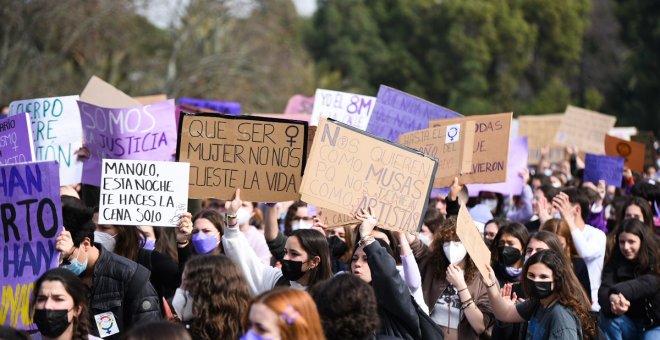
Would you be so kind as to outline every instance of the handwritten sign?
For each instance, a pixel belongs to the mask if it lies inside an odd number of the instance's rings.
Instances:
[[[462,117],[461,115],[453,111],[404,92],[382,85],[381,85],[378,92],[376,104],[367,128],[367,132],[391,141],[397,141],[400,134],[413,131],[424,129],[429,127],[429,121],[435,119]]]
[[[624,166],[634,171],[640,173],[644,173],[644,168],[645,148],[644,144],[632,141],[628,141],[608,135],[605,136],[605,151],[606,155],[624,158]]]
[[[316,90],[313,112],[311,119],[311,125],[317,125],[320,117],[323,116],[339,121],[363,130],[366,130],[374,108],[376,103],[376,98],[374,97],[350,93],[320,89]]]
[[[189,163],[172,162],[119,160],[104,159],[102,165],[103,170],[100,197],[99,218],[99,224],[128,225],[177,226],[178,220],[178,215],[187,211]]]
[[[306,158],[307,122],[245,116],[236,116],[205,114],[189,115],[184,113],[181,117],[177,155],[179,161],[190,162],[189,192],[190,198],[210,198],[231,199],[236,188],[241,188],[241,197],[247,201],[272,202],[295,200],[299,199],[299,190]]]
[[[430,122],[430,127],[437,127],[448,126],[467,121],[475,121],[475,129],[471,171],[462,174],[459,179],[460,183],[464,184],[471,183],[497,183],[506,181],[507,175],[508,150],[510,129],[512,118],[512,113],[495,114],[436,120]],[[454,176],[444,176],[440,183],[447,183],[451,184]]]
[[[35,280],[48,270],[57,266],[60,255],[55,248],[55,240],[61,229],[62,222],[58,167],[54,161],[50,161],[0,166],[0,208],[2,223],[2,240],[0,253],[2,294],[0,308],[0,324],[22,329],[34,328],[31,321],[29,304]]]
[[[409,148],[379,139],[349,125],[322,117],[319,123],[300,191],[303,201],[344,214],[352,215],[362,208],[372,207],[379,221],[388,229],[412,232],[417,232],[421,227],[438,162],[434,159]]]
[[[656,166],[657,155],[655,145],[655,137],[652,131],[639,131],[635,136],[631,136],[631,140],[637,142],[641,143],[645,145],[645,157],[644,166],[645,168],[652,165]]]
[[[176,141],[176,125],[174,119],[174,100],[122,109],[113,109],[100,107],[80,101],[79,103],[86,143],[85,144],[90,153],[90,157],[84,165],[83,183],[100,186],[102,170],[101,159],[117,159],[171,161],[175,153]]]
[[[446,187],[451,185],[453,177],[457,177],[464,173],[471,172],[472,163],[475,125],[475,121],[465,121],[453,125],[427,129],[401,134],[398,140],[399,144],[404,145],[430,156],[438,159],[438,166],[433,187],[436,188]]]
[[[9,116],[18,114],[29,113],[32,127],[32,135],[35,148],[35,160],[40,161],[56,160],[60,167],[60,185],[80,184],[83,167],[83,163],[77,159],[77,151],[82,147],[83,137],[80,115],[77,104],[78,96],[67,96],[15,101],[9,104]]]
[[[317,208],[317,216],[326,227],[326,229],[332,229],[346,226],[347,225],[353,225],[361,223],[361,221],[349,215],[335,212],[331,210],[323,208]]]
[[[624,166],[624,159],[620,157],[613,157],[600,155],[586,154],[585,160],[584,177],[584,182],[591,182],[597,184],[599,180],[605,180],[606,184],[621,188]]]
[[[488,272],[485,265],[490,264],[491,255],[489,250],[484,241],[482,236],[473,221],[465,205],[461,205],[457,219],[457,223],[456,234],[466,249],[468,254],[483,277],[490,277]]]
[[[525,184],[519,173],[527,167],[528,152],[527,145],[527,136],[513,139],[510,141],[509,150],[508,166],[506,181],[502,183],[486,184],[471,184],[467,186],[470,196],[476,197],[480,191],[486,191],[500,193],[507,195],[520,195]]]
[[[603,143],[605,136],[611,128],[613,128],[616,122],[616,117],[568,105],[555,138],[555,143],[559,145],[568,146],[576,146],[581,151],[594,154],[604,154],[604,147]]]
[[[564,147],[558,146],[554,143],[555,136],[559,130],[563,114],[547,114],[535,116],[533,115],[525,116],[519,116],[519,129],[518,136],[527,136],[528,140],[528,164],[534,165],[538,164],[541,158],[541,148],[547,147],[549,149],[547,154],[545,160],[551,163],[557,163],[564,159]]]
[[[233,115],[239,115],[241,112],[241,107],[240,103],[236,102],[220,101],[201,99],[189,98],[179,98],[179,105],[189,105],[194,106],[200,108],[209,109],[221,113]]]
[[[284,113],[289,114],[304,114],[311,115],[313,110],[315,99],[314,97],[308,97],[298,94],[290,98],[284,111]]]
[[[35,160],[34,148],[31,124],[29,114],[25,113],[2,119],[0,119],[0,165],[5,164],[10,164],[30,162]]]

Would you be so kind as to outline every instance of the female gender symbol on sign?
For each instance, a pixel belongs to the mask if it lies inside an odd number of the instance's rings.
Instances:
[[[453,125],[447,126],[446,134],[445,143],[452,143],[458,141],[458,136],[460,133],[460,124],[455,124]]]

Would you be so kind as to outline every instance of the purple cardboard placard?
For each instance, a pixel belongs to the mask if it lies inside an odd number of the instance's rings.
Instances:
[[[587,152],[585,160],[584,182],[591,182],[597,184],[599,180],[605,180],[607,185],[612,185],[616,187],[621,187],[624,167],[624,158],[589,154]]]
[[[477,197],[480,191],[487,191],[499,193],[506,195],[521,195],[524,185],[523,181],[519,174],[521,170],[527,168],[528,150],[527,136],[513,139],[510,142],[507,166],[507,178],[506,182],[489,184],[468,184],[467,186],[470,197]]]
[[[5,164],[11,164],[31,162],[35,160],[34,149],[35,151],[32,135],[32,131],[30,119],[28,113],[22,113],[4,119],[0,119],[0,165]]]
[[[173,161],[176,151],[177,135],[174,100],[170,100],[129,108],[118,109],[104,108],[80,101],[78,101],[80,108],[82,123],[85,136],[85,145],[90,153],[89,159],[84,162],[84,170],[82,178],[82,183],[99,186],[101,182],[102,159],[150,160],[155,161]]]
[[[407,132],[429,128],[429,120],[449,118],[462,117],[460,114],[448,109],[420,98],[384,85],[380,85],[375,105],[366,131],[374,135],[396,142],[400,134]]]
[[[48,270],[57,266],[59,259],[59,254],[55,248],[55,240],[62,228],[62,218],[59,185],[59,165],[54,161],[4,165],[0,166],[0,203],[3,219],[3,226],[0,256],[0,275],[2,310],[0,314],[0,324],[20,329],[37,329],[32,325],[29,305],[33,282]]]
[[[183,97],[179,99],[179,105],[190,105],[199,108],[209,109],[218,112],[231,115],[240,115],[241,111],[241,106],[239,102],[232,102],[209,100]]]

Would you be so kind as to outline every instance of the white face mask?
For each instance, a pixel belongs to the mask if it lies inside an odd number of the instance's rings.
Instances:
[[[114,236],[102,231],[94,231],[94,238],[95,242],[99,243],[107,250],[113,253],[116,245],[115,234]]]
[[[443,242],[443,250],[445,255],[451,264],[456,264],[461,262],[465,257],[467,253],[466,249],[461,242],[456,242],[453,241],[449,242]]]
[[[313,225],[314,224],[310,221],[299,220],[297,221],[293,221],[291,226],[293,231],[301,229],[310,229]]]
[[[193,300],[189,292],[181,288],[177,288],[174,296],[172,301],[172,305],[174,309],[176,314],[181,321],[190,321],[193,317]]]
[[[483,204],[488,207],[492,214],[493,213],[496,211],[498,202],[497,199],[484,199],[480,202]]]
[[[418,235],[418,239],[423,243],[429,247],[432,241],[431,239],[428,235],[420,233]]]
[[[239,225],[240,226],[244,225],[249,224],[249,223],[251,216],[250,212],[246,211],[248,210],[244,208],[239,208],[236,214],[237,216],[237,221]]]

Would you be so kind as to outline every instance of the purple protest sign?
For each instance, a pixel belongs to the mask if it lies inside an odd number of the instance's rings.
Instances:
[[[420,98],[384,85],[381,85],[379,89],[376,102],[366,131],[377,136],[396,142],[400,134],[407,132],[424,129],[429,127],[429,120],[462,117],[460,114],[448,109]]]
[[[595,155],[587,153],[585,159],[584,182],[591,182],[597,184],[599,180],[605,180],[606,184],[621,188],[624,166],[624,158],[599,155]]]
[[[0,165],[5,164],[10,164],[30,162],[35,160],[34,149],[35,151],[32,135],[32,130],[28,112],[8,117],[4,119],[0,119]]]
[[[527,167],[528,149],[527,136],[521,137],[510,140],[508,157],[506,182],[489,184],[468,184],[467,186],[470,197],[476,197],[480,191],[487,191],[499,193],[506,195],[521,195],[524,185],[522,177],[518,174]]]
[[[308,97],[298,94],[290,98],[284,111],[285,114],[307,114],[311,115],[312,114],[315,101],[315,97]]]
[[[226,114],[233,115],[240,115],[241,111],[241,106],[239,102],[231,102],[208,100],[203,99],[187,98],[183,97],[179,99],[179,105],[188,105],[193,106],[199,108],[207,109]]]
[[[101,165],[102,159],[150,160],[155,161],[173,161],[176,150],[177,135],[174,100],[168,100],[146,105],[120,109],[103,108],[78,100],[85,137],[85,145],[90,153],[89,159],[84,162],[84,170],[82,178],[82,183],[100,186],[102,169]]]
[[[3,240],[0,254],[2,295],[2,312],[0,312],[0,324],[22,329],[36,329],[32,325],[29,304],[34,281],[48,270],[57,266],[59,259],[58,253],[55,248],[55,240],[61,229],[62,221],[59,185],[59,165],[53,161],[45,162],[25,163],[0,166],[0,206],[3,228],[2,236]]]

